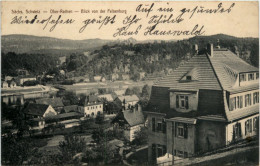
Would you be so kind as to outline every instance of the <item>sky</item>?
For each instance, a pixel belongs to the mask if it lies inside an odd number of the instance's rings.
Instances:
[[[2,4],[2,22],[1,27],[2,35],[15,34],[22,34],[40,36],[45,36],[58,38],[78,40],[98,38],[105,39],[124,39],[132,37],[138,40],[174,40],[192,37],[192,35],[143,35],[147,30],[146,28],[153,25],[148,23],[152,16],[157,15],[157,16],[166,15],[167,19],[171,13],[174,19],[182,13],[179,11],[186,7],[187,11],[195,8],[212,9],[217,9],[220,2],[155,2],[151,12],[142,12],[146,9],[149,9],[153,2],[1,2]],[[259,7],[258,2],[248,2],[238,1],[234,2],[230,1],[226,2],[222,1],[222,5],[225,10],[229,8],[234,3],[236,4],[231,8],[230,12],[208,14],[210,13],[195,13],[190,19],[191,13],[184,13],[182,17],[184,20],[178,23],[160,24],[157,25],[155,30],[162,31],[191,31],[197,24],[199,29],[203,27],[202,31],[205,32],[201,35],[211,35],[220,33],[238,37],[259,37]],[[59,24],[50,32],[52,25],[49,23],[44,30],[45,24],[31,24],[15,23],[11,24],[13,19],[21,17],[24,21],[26,16],[31,21],[35,16],[37,15],[37,19],[41,21],[50,17],[55,20],[61,15],[61,19],[65,20],[70,19],[74,20],[73,24],[67,24],[63,25]],[[126,11],[126,13],[120,13],[116,15],[115,22],[112,24],[103,25],[99,30],[100,24],[88,24],[82,33],[78,32],[84,25],[84,21],[90,19],[90,20],[108,17],[112,18],[116,13],[107,13],[108,10],[119,10]],[[139,20],[131,25],[128,30],[128,32],[134,32],[138,29],[138,33],[131,35],[115,35],[118,28],[122,28],[129,24],[123,24],[123,20],[127,17],[133,18],[135,14]],[[159,12],[158,8],[171,8],[174,10],[170,12]],[[59,12],[71,9],[72,13],[50,13],[55,10]],[[26,10],[41,11],[38,14],[32,13],[26,13]],[[143,5],[140,11],[136,11],[139,5]],[[80,12],[89,10],[90,13],[86,13]],[[97,10],[99,13],[92,13],[92,11]],[[101,8],[106,13],[100,13]],[[141,24],[140,30],[138,28]]]

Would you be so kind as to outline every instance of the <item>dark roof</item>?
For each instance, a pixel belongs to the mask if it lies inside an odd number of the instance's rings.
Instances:
[[[64,113],[60,114],[50,117],[44,118],[47,119],[59,119],[71,117],[72,118],[84,116],[84,114],[76,112],[71,112],[67,113]]]
[[[196,119],[202,120],[215,121],[226,122],[227,121],[225,117],[222,115],[207,115],[205,116],[200,116]]]
[[[71,105],[69,106],[64,106],[64,108],[63,108],[66,113],[70,112],[77,111],[78,106],[76,105]]]
[[[85,105],[87,105],[100,102],[100,99],[95,95],[89,95],[91,96],[87,96],[85,100]]]
[[[192,124],[196,124],[197,120],[198,119],[192,118],[178,117],[174,117],[176,118],[170,118],[169,120],[177,122],[187,123]]]
[[[144,122],[144,116],[142,112],[143,111],[132,110],[134,111],[130,110],[126,110],[122,112],[124,113],[123,114],[125,119],[130,126],[134,126],[136,125],[143,124]]]
[[[207,54],[203,54],[201,55],[196,55],[191,58],[191,59],[180,66],[176,69],[170,74],[163,78],[153,86],[162,87],[167,87],[172,89],[185,90],[191,90],[206,89],[221,90],[221,87],[215,74]],[[184,82],[180,80],[187,74],[192,75],[195,79],[196,77],[196,81],[190,80],[192,81],[186,81]]]
[[[61,98],[40,98],[42,99],[37,99],[35,100],[37,104],[43,104],[50,105],[54,108],[58,107],[62,107],[64,106]]]
[[[43,116],[49,106],[50,105],[41,104],[37,104],[31,103],[25,108],[24,113],[26,114],[39,116]]]

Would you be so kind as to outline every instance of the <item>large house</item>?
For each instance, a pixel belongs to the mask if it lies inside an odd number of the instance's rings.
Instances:
[[[205,50],[202,50],[170,74],[162,79],[153,86],[148,109],[148,128],[149,126],[148,142],[149,146],[148,151],[148,159],[150,163],[155,163],[157,159],[163,156],[184,158],[192,156],[197,153],[201,153],[213,150],[230,144],[239,140],[254,136],[258,130],[259,108],[259,74],[258,69],[245,62],[227,49],[219,48],[213,48],[213,44],[209,44]]]
[[[37,99],[34,101],[38,104],[40,104],[51,105],[55,110],[55,111],[59,113],[63,110],[64,106],[64,105],[61,98],[39,98],[41,99]]]
[[[103,113],[103,104],[98,97],[94,95],[89,95],[91,96],[87,96],[83,103],[80,103],[79,107],[78,107],[80,112],[84,113],[84,117],[89,118],[89,117],[93,118],[97,116],[98,115],[104,114]]]
[[[136,132],[140,131],[141,127],[144,127],[144,116],[141,109],[141,106],[136,106],[135,108],[129,109],[124,110],[117,114],[117,116],[113,119],[111,123],[113,124],[114,129],[119,129],[123,130],[124,136],[125,138],[131,142],[132,141],[136,138],[135,137]]]
[[[51,105],[39,104],[31,103],[24,109],[25,119],[32,119],[36,118],[43,119],[41,118],[51,117],[57,115],[57,112],[53,109]]]
[[[17,78],[17,82],[19,85],[23,85],[24,82],[29,81],[36,81],[36,77],[35,76],[27,75],[25,76],[18,76]]]

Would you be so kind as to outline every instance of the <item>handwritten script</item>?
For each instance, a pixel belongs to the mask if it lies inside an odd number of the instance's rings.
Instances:
[[[160,7],[159,4],[153,3],[142,3],[137,5],[135,9],[127,9],[135,11],[128,14],[127,10],[112,10],[114,9],[101,10],[79,9],[79,11],[65,10],[57,10],[51,9],[50,11],[30,10],[13,10],[10,12],[14,15],[10,21],[10,25],[21,25],[25,24],[33,26],[36,25],[40,25],[42,29],[51,32],[55,31],[59,25],[61,29],[64,26],[72,26],[80,22],[80,27],[77,33],[86,33],[88,28],[96,28],[100,30],[105,27],[109,27],[113,33],[113,37],[141,35],[148,36],[186,36],[193,35],[197,36],[205,33],[207,27],[205,25],[192,22],[190,23],[193,18],[210,15],[225,15],[231,13],[236,3],[225,5],[222,3],[218,3],[214,8],[207,8],[203,6],[194,6],[190,9],[185,7],[180,10],[175,9],[173,5],[168,5],[168,7]],[[74,15],[70,15],[74,12],[79,12],[78,14],[85,14],[79,18]],[[183,27],[178,29],[177,27]],[[118,17],[123,15],[123,17]]]

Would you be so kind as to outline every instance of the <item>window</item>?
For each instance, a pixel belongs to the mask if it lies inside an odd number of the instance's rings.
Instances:
[[[186,76],[186,80],[191,80],[191,76]]]
[[[255,92],[254,94],[253,92],[253,104],[259,103],[259,92]]]
[[[188,153],[186,152],[184,152],[184,158],[188,158]]]
[[[157,124],[157,131],[162,131],[162,124],[163,123],[159,122]]]
[[[245,94],[245,107],[252,105],[251,104],[251,94],[247,94],[246,96]]]
[[[180,123],[176,122],[175,125],[175,136],[183,138],[187,138],[188,137],[188,133],[187,124],[183,123]]]
[[[165,133],[166,133],[166,122],[164,118],[162,121],[162,132]]]
[[[246,74],[240,74],[240,82],[242,82],[246,81]]]
[[[256,79],[259,79],[259,73],[256,73]]]
[[[152,131],[155,132],[155,118],[152,118]]]
[[[101,109],[101,104],[100,107]]]
[[[157,155],[158,153],[157,157],[161,157],[165,155],[166,153],[166,146],[164,145],[159,145],[158,143],[157,148]]]
[[[236,109],[236,97],[234,97],[230,99],[229,105],[230,111],[232,111]]]
[[[189,109],[189,107],[188,96],[180,95],[176,95],[176,108]]]
[[[249,75],[248,73],[248,81],[254,80],[254,73],[250,73]]]
[[[240,138],[241,136],[241,124],[239,123],[235,123],[237,124],[233,125],[233,138],[234,140]]]
[[[259,117],[255,117],[254,119],[253,117],[253,130],[256,131],[258,130],[259,122],[258,123]]]
[[[183,158],[184,156],[184,155],[183,151],[181,151],[177,150],[176,152],[176,156]]]
[[[178,126],[177,128],[178,132],[177,130],[178,134],[178,137],[184,137],[184,127],[182,126]]]
[[[245,124],[245,135],[246,135],[252,132],[252,119],[250,119],[246,121]]]

